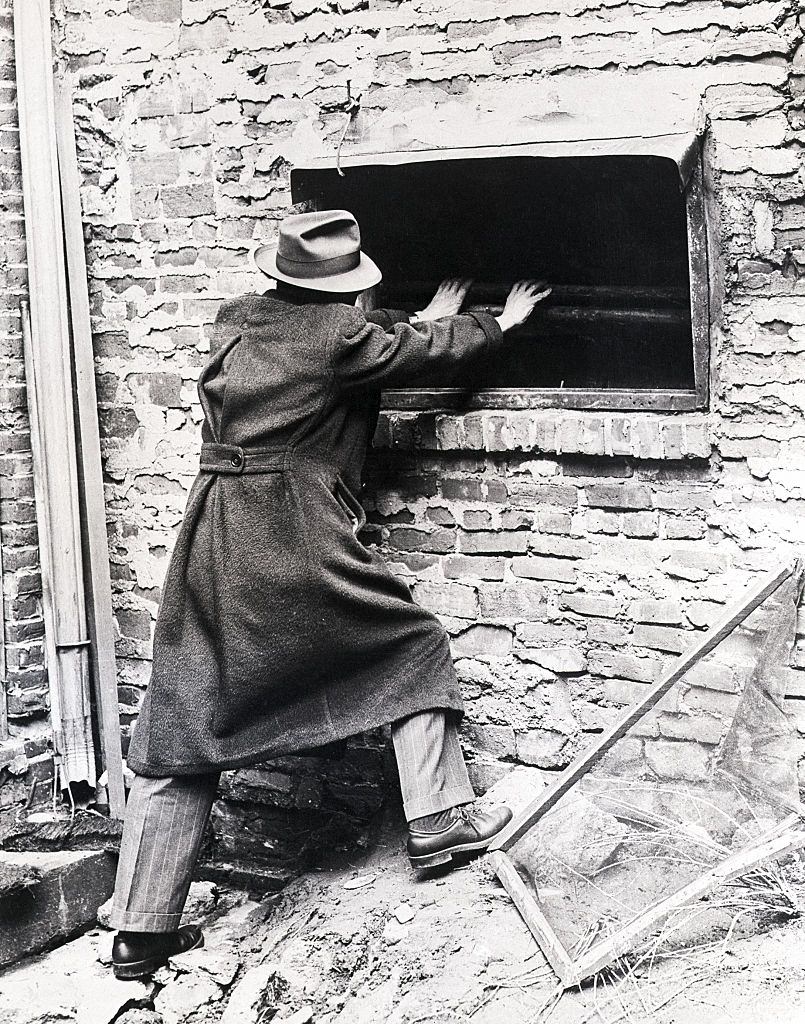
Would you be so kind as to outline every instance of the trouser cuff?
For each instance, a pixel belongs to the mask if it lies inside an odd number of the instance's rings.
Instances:
[[[160,933],[172,932],[178,929],[182,915],[181,913],[161,913],[128,911],[113,907],[109,916],[109,920],[111,927],[118,930]]]
[[[442,790],[415,800],[404,802],[404,811],[406,819],[409,822],[416,818],[440,812],[459,805],[469,803],[475,800],[475,792],[468,783]]]

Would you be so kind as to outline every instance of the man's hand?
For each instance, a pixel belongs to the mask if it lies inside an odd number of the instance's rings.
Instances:
[[[545,281],[524,280],[516,283],[512,288],[508,296],[502,313],[496,318],[502,331],[505,332],[519,326],[528,319],[536,305],[550,294],[551,289]]]
[[[431,321],[458,314],[472,283],[470,279],[448,279],[441,282],[434,297],[425,309],[413,315],[413,319],[420,321]]]

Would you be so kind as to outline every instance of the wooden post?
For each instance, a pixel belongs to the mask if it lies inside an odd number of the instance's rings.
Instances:
[[[80,185],[70,91],[66,82],[57,78],[55,85],[56,131],[65,241],[77,413],[78,471],[84,552],[84,576],[87,593],[87,616],[92,655],[91,665],[104,767],[106,771],[111,816],[122,817],[125,809],[125,792],[123,776],[109,559],[94,367],[94,359],[80,197]]]
[[[8,705],[7,682],[7,664],[5,634],[6,621],[4,585],[3,550],[2,538],[0,536],[0,742],[8,738]],[[0,504],[2,501],[2,494],[0,490]]]
[[[30,410],[38,422],[39,471],[35,471],[36,500],[44,589],[50,593],[45,623],[54,743],[62,786],[78,780],[95,785],[95,765],[92,739],[86,619],[84,597],[70,347],[61,205],[56,150],[49,0],[14,0],[14,29],[27,255],[31,304],[26,366]]]

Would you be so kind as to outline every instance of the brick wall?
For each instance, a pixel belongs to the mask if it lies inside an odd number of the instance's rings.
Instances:
[[[0,530],[4,571],[2,585],[5,607],[6,689],[10,738],[0,737],[0,825],[5,815],[13,815],[27,799],[35,782],[39,782],[33,799],[48,800],[52,769],[49,751],[48,695],[46,675],[43,665],[43,631],[39,566],[19,306],[27,286],[23,210],[17,121],[12,12],[12,0],[0,0],[0,274],[3,284],[0,294]]]
[[[270,240],[289,205],[289,170],[300,157],[333,152],[343,129],[347,79],[362,108],[347,138],[396,140],[398,147],[510,141],[567,110],[587,109],[603,126],[637,114],[676,124],[700,104],[709,124],[706,162],[715,314],[712,336],[711,410],[704,414],[633,415],[558,413],[388,414],[381,424],[368,486],[372,539],[450,631],[470,710],[465,736],[477,783],[484,785],[516,761],[557,770],[636,695],[745,582],[801,545],[805,494],[805,263],[802,160],[805,65],[802,16],[786,2],[550,2],[343,0],[62,0],[61,49],[74,72],[108,498],[123,704],[132,720],[148,676],[151,636],[165,568],[197,462],[199,412],[194,393],[217,305],[228,296],[265,287],[246,259],[256,241]],[[668,748],[707,731],[702,701],[663,740]],[[293,771],[278,789],[293,803]],[[805,668],[805,620],[797,656]]]

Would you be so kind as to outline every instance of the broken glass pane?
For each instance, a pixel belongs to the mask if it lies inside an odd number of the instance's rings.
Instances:
[[[643,913],[733,855],[778,833],[799,805],[793,725],[784,707],[785,687],[795,635],[796,605],[804,580],[800,568],[708,655],[692,666],[651,711],[642,717],[576,784],[507,851],[510,859],[530,893],[534,894],[551,928],[575,962],[602,939],[615,935]],[[661,937],[667,945],[687,945],[711,936],[717,924],[727,925],[735,919],[726,906],[713,899],[707,908],[688,908]]]

